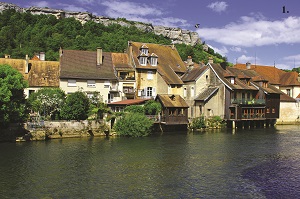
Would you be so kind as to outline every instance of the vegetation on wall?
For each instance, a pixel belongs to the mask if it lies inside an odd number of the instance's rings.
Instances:
[[[123,52],[127,47],[128,41],[163,44],[168,45],[172,44],[172,40],[161,35],[156,35],[151,32],[145,32],[140,30],[134,26],[127,27],[116,24],[106,26],[100,23],[89,21],[83,25],[74,18],[57,19],[52,15],[33,15],[30,13],[20,13],[13,10],[5,10],[0,15],[0,57],[4,57],[4,54],[10,54],[12,58],[24,58],[27,53],[31,57],[36,53],[45,52],[47,60],[57,61],[59,58],[59,48],[78,50],[94,50],[98,47],[102,47],[105,52]],[[183,60],[186,60],[188,56],[192,56],[193,60],[197,63],[202,62],[206,63],[209,57],[213,57],[215,62],[218,63],[225,61],[226,58],[215,52],[210,47],[207,53],[202,48],[202,44],[198,44],[194,46],[183,44],[175,44]]]

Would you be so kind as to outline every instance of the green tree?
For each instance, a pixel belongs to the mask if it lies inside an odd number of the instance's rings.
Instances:
[[[20,72],[8,65],[0,65],[0,127],[6,126],[10,123],[21,122],[25,121],[28,115],[26,109],[25,103],[26,103],[24,92],[24,88],[28,87],[27,83]]]
[[[28,103],[30,108],[34,111],[40,113],[40,115],[44,116],[44,118],[48,118],[55,119],[55,117],[59,116],[59,113],[63,105],[65,99],[65,95],[64,91],[59,88],[43,88],[34,93],[29,96]]]
[[[129,105],[131,106],[127,106],[124,110],[126,112],[137,113],[144,114],[145,111],[144,110],[143,106],[139,105]]]
[[[89,114],[88,114],[90,118],[95,119],[103,119],[104,113],[110,113],[111,111],[111,109],[106,105],[108,104],[103,103],[103,99],[102,98],[98,92],[94,92],[92,96],[89,100],[90,100]]]
[[[147,101],[144,105],[145,114],[148,115],[157,115],[160,111],[161,113],[161,110],[162,108],[160,103],[154,100],[151,100]]]
[[[77,91],[77,92],[67,95],[66,101],[65,102],[60,112],[60,115],[62,119],[71,120],[84,120],[88,118],[89,105],[90,103],[89,99],[86,95],[86,94],[80,91]]]
[[[114,125],[114,129],[118,135],[125,136],[136,137],[140,137],[147,136],[151,133],[151,129],[153,125],[153,121],[152,121],[145,116],[145,115],[137,113],[128,113],[124,115],[124,116],[117,120],[116,124]]]

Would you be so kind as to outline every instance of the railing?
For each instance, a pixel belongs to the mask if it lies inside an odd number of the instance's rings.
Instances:
[[[232,99],[231,102],[233,104],[242,104],[246,105],[259,104],[265,104],[265,99],[251,99],[253,100],[247,99]]]

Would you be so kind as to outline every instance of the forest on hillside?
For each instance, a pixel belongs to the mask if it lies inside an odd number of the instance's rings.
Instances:
[[[11,58],[24,58],[27,53],[31,57],[36,53],[41,52],[45,52],[46,56],[46,60],[57,61],[59,57],[58,54],[60,46],[64,49],[83,50],[96,50],[97,47],[102,47],[105,52],[123,52],[127,47],[128,41],[163,44],[170,45],[172,40],[161,35],[156,35],[151,32],[145,32],[140,30],[134,26],[127,27],[116,24],[106,26],[102,24],[90,21],[82,25],[80,22],[73,18],[58,19],[52,15],[33,15],[30,13],[20,13],[13,10],[5,10],[0,15],[0,57],[4,57],[5,53],[11,55]],[[192,56],[194,62],[202,62],[207,63],[208,57],[213,57],[215,63],[220,63],[228,60],[209,47],[208,52],[203,51],[202,44],[198,44],[194,46],[183,44],[175,44],[182,60],[186,60],[188,56]]]

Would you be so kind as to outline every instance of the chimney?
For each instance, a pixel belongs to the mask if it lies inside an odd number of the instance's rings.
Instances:
[[[103,61],[103,58],[102,55],[103,57],[102,52],[102,48],[98,47],[97,50],[97,66],[102,65]]]
[[[39,58],[41,61],[45,61],[45,52],[40,52],[40,54]]]
[[[213,58],[211,57],[208,58],[208,63],[212,64],[213,62]]]
[[[129,49],[127,50],[129,50],[128,54],[129,58],[129,65],[132,65],[132,43],[130,40],[128,43]]]
[[[60,46],[59,52],[59,56],[60,58],[63,54],[63,50]]]
[[[27,54],[26,53],[25,64],[25,74],[28,74],[29,70],[29,59]]]
[[[251,64],[252,63],[248,62],[246,64],[246,69],[250,69],[251,68]]]
[[[188,66],[190,66],[194,64],[192,60],[192,57],[190,56],[188,56],[187,61]]]

